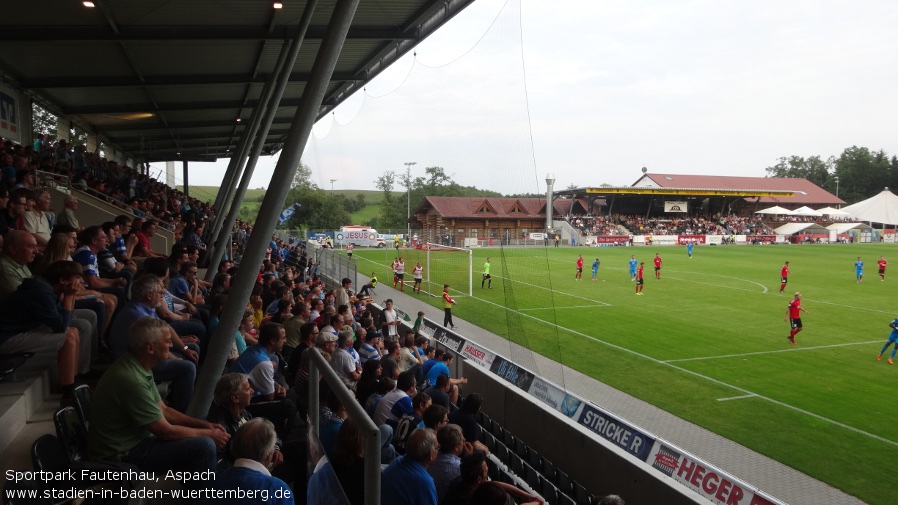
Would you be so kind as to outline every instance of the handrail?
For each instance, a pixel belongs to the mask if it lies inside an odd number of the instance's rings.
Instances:
[[[380,505],[381,485],[381,451],[380,432],[372,420],[364,410],[350,390],[344,385],[335,372],[317,349],[313,347],[305,351],[310,353],[309,366],[309,407],[308,412],[310,424],[313,429],[313,435],[317,437],[319,432],[319,383],[315,378],[321,375],[336,395],[365,438],[364,474],[364,505]]]

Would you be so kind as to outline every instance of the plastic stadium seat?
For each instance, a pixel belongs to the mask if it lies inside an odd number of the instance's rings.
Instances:
[[[500,469],[499,472],[499,481],[502,482],[510,484],[514,484],[514,479],[512,475],[507,471]]]
[[[573,486],[574,492],[573,496],[578,505],[590,505],[592,496],[590,494],[583,486],[576,482],[574,482]]]
[[[540,489],[542,477],[536,469],[527,463],[524,463],[524,479],[532,489],[536,490]]]
[[[484,431],[488,431],[492,432],[494,421],[487,415],[483,413],[480,423]]]
[[[496,440],[495,447],[493,452],[498,459],[505,464],[510,466],[509,452],[507,447],[502,443]]]
[[[541,472],[544,477],[557,486],[557,480],[556,469],[553,463],[546,459],[542,459],[542,468]]]
[[[554,504],[558,503],[559,492],[555,485],[547,479],[541,477],[539,491],[546,503]]]
[[[491,432],[496,437],[498,441],[504,442],[504,437],[505,431],[499,423],[493,421]]]
[[[531,448],[527,447],[527,460],[529,464],[535,468],[538,472],[542,473],[543,469],[543,460],[539,454]]]
[[[60,442],[58,438],[53,435],[47,434],[38,438],[32,445],[31,453],[33,466],[35,470],[50,472],[61,472],[69,469],[71,463],[65,448]]]
[[[516,438],[510,431],[504,430],[503,437],[503,443],[511,450],[518,453],[517,448],[517,443]]]
[[[555,482],[557,486],[561,492],[567,495],[573,496],[573,483],[568,474],[559,469],[556,469],[556,478]]]
[[[75,408],[79,416],[86,431],[89,430],[89,423],[91,400],[92,392],[88,384],[82,384],[75,388],[73,392],[73,396],[75,401]]]
[[[509,469],[516,475],[522,478],[525,478],[524,465],[525,464],[521,458],[517,454],[513,453],[509,453]]]
[[[54,415],[54,422],[56,429],[58,439],[62,444],[66,451],[72,463],[79,461],[86,460],[87,440],[87,433],[78,414],[72,406],[59,408]]]
[[[494,436],[490,433],[488,431],[482,430],[481,433],[482,442],[487,448],[491,452],[495,452],[496,440]]]
[[[560,494],[558,495],[557,504],[560,505],[577,505],[576,501],[572,498],[569,496],[565,494]]]

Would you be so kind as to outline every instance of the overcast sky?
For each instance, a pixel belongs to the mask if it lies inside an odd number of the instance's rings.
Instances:
[[[758,176],[781,156],[835,156],[854,144],[898,155],[895,115],[898,110],[898,69],[894,54],[898,44],[898,2],[871,0],[768,1],[764,0],[696,1],[478,0],[386,72],[317,125],[303,157],[321,188],[348,189],[374,189],[374,180],[389,169],[405,173],[404,162],[416,162],[411,177],[424,176],[424,167],[440,166],[460,184],[507,193],[545,191],[545,174],[555,173],[557,187],[633,184],[644,165],[650,172]],[[192,162],[190,182],[197,185],[219,185],[226,162],[214,169]],[[266,188],[276,160],[263,157],[250,186]]]

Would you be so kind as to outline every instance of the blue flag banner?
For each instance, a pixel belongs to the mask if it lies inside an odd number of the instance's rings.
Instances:
[[[292,205],[288,207],[283,210],[279,217],[279,225],[282,225],[293,216],[297,208],[301,205],[297,203]]]

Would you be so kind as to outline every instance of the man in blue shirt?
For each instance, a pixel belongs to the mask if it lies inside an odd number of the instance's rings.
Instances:
[[[459,394],[457,385],[467,383],[467,379],[463,377],[456,379],[451,379],[450,368],[454,355],[449,352],[445,352],[441,361],[439,361],[430,368],[426,376],[429,386],[436,386],[439,375],[446,375],[450,377],[450,386],[448,394],[452,403],[456,403]]]
[[[414,430],[409,438],[406,453],[395,460],[383,471],[381,481],[381,502],[385,504],[398,505],[436,505],[438,501],[434,480],[427,472],[428,467],[435,461],[438,453],[438,444],[434,431],[424,428],[419,428]]]
[[[165,327],[169,332],[172,340],[172,347],[166,359],[155,365],[152,371],[157,381],[171,381],[169,400],[172,407],[184,413],[193,392],[198,358],[198,339],[191,339],[191,349],[166,322]],[[153,275],[144,275],[134,281],[132,287],[132,300],[123,307],[112,323],[109,333],[110,347],[117,358],[121,357],[127,349],[129,332],[132,325],[142,317],[158,318],[155,310],[163,302],[165,290],[159,278]]]
[[[891,344],[894,344],[892,352],[887,362],[892,366],[894,363],[893,359],[898,351],[898,317],[889,324],[889,326],[892,330],[887,341],[882,348],[876,360],[881,360],[882,356]]]
[[[863,269],[864,263],[861,259],[861,257],[858,257],[856,263],[855,261],[856,279],[857,283],[861,283],[862,282],[863,274]]]
[[[636,277],[636,272],[638,261],[635,257],[635,255],[631,255],[631,258],[628,263],[629,263],[629,271],[631,279],[631,281],[634,281]]]

